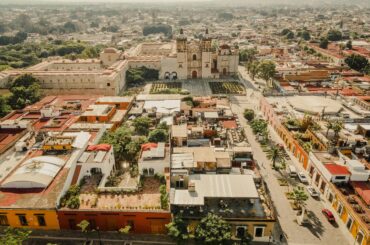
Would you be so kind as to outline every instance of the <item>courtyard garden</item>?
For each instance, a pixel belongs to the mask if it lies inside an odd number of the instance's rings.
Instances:
[[[236,94],[241,95],[245,94],[245,90],[244,86],[240,83],[235,81],[227,81],[225,82],[209,82],[209,85],[213,94]]]
[[[178,94],[182,92],[182,83],[180,82],[167,82],[169,83],[161,82],[156,82],[152,84],[150,91],[151,94]]]

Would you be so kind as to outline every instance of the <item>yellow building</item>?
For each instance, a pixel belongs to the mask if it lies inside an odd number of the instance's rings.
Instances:
[[[2,177],[0,184],[0,225],[21,228],[56,230],[59,229],[59,224],[56,206],[57,201],[63,189],[69,170],[66,166],[68,155],[64,154],[58,155],[40,155],[42,151],[35,151],[13,168],[9,175]]]
[[[335,193],[333,197],[332,206],[340,217],[340,220],[336,222],[341,222],[345,224],[349,232],[355,240],[355,244],[360,245],[370,245],[370,233],[369,229],[370,225],[363,220],[362,217],[368,215],[368,213],[360,214],[353,209],[352,205],[348,201],[349,195],[344,196],[342,193],[335,188],[333,188]]]
[[[42,149],[46,151],[51,150],[57,151],[66,150],[72,150],[72,145],[75,137],[65,136],[57,135],[59,136],[54,136],[47,138],[45,142],[42,147]]]
[[[53,209],[0,209],[0,226],[9,226],[17,228],[43,229],[50,230],[59,230],[59,225],[57,213],[55,208]]]

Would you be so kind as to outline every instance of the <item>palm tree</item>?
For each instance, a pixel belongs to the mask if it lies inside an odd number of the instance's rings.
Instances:
[[[303,187],[299,186],[295,188],[294,188],[293,192],[294,196],[294,201],[296,205],[302,209],[304,207],[305,203],[305,202],[308,198],[308,196]]]
[[[326,124],[327,129],[326,136],[327,138],[328,136],[329,131],[333,129],[333,125],[334,125],[332,121],[328,121]]]
[[[305,202],[308,198],[308,196],[306,192],[305,192],[303,187],[299,186],[295,188],[294,188],[293,192],[293,196],[294,202],[301,210],[300,220],[299,223],[300,223],[304,220],[305,214]]]
[[[334,132],[335,145],[337,144],[339,136],[339,132],[343,129],[343,123],[340,121],[336,121],[333,123],[333,127],[332,129]]]
[[[267,153],[267,155],[268,159],[272,160],[274,170],[276,167],[276,161],[282,159],[283,155],[283,153],[280,147],[276,146],[272,146],[270,150]]]

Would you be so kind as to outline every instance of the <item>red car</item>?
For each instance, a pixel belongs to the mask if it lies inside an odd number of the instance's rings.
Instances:
[[[330,210],[326,209],[323,209],[322,212],[329,222],[335,222],[335,218]]]

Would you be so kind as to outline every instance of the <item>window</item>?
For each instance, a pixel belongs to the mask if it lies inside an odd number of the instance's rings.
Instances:
[[[183,67],[182,64],[179,64],[179,68],[182,68]]]
[[[266,228],[262,227],[255,227],[254,230],[254,237],[262,237],[264,233],[264,229]]]
[[[41,215],[36,215],[39,226],[46,226],[46,223],[44,215],[40,214]]]
[[[148,175],[148,169],[147,168],[143,168],[143,173],[144,175]]]
[[[9,224],[7,217],[5,214],[1,214],[3,215],[0,215],[0,226],[8,226]]]
[[[21,226],[28,226],[28,222],[25,215],[23,214],[18,214],[19,221]]]
[[[357,237],[356,240],[356,244],[361,245],[363,241],[364,237],[364,235],[362,231],[359,231],[356,237]]]
[[[96,229],[96,223],[95,219],[90,219],[88,220],[90,225],[89,224],[89,229]]]
[[[76,223],[75,219],[68,219],[69,228],[72,229],[70,230],[76,229]]]
[[[110,83],[107,83],[107,87],[110,87]]]
[[[246,226],[237,226],[236,229],[236,235],[234,235],[238,238],[244,238],[246,235]]]
[[[178,180],[176,182],[176,188],[184,188],[184,180],[182,179]]]
[[[153,168],[149,168],[149,175],[154,175],[154,169]]]
[[[208,68],[209,66],[208,62],[206,65],[205,63],[205,67]]]
[[[343,207],[342,204],[339,203],[338,206],[337,211],[339,215],[341,215],[343,211]]]
[[[332,193],[329,193],[329,195],[328,199],[330,203],[333,203],[333,200],[334,198]]]
[[[193,60],[196,60],[197,58],[196,54],[193,54]]]
[[[347,221],[346,226],[348,230],[352,230],[351,229],[353,223],[353,219],[349,216]]]
[[[345,180],[346,178],[346,176],[336,176],[335,179],[338,180]]]

